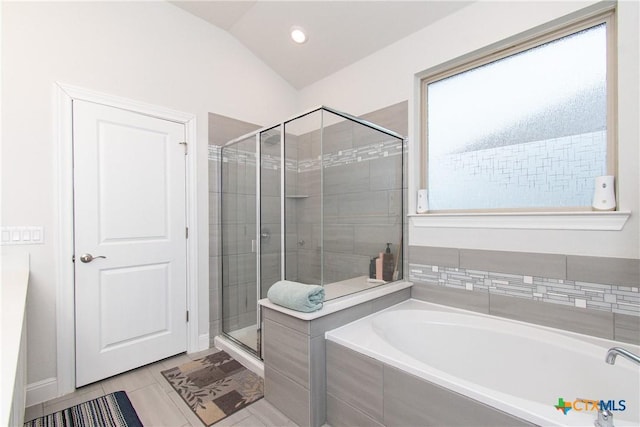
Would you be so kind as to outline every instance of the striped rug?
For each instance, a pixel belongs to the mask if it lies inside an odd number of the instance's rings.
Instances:
[[[24,424],[24,427],[143,427],[128,397],[124,391],[117,391],[117,392],[106,395],[42,417],[35,419]]]

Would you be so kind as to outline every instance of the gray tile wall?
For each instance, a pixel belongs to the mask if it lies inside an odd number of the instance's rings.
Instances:
[[[326,343],[327,378],[327,420],[330,425],[337,427],[358,425],[377,426],[440,426],[523,426],[532,424],[419,378],[391,366],[330,341]]]
[[[533,424],[456,393],[395,368],[384,363],[383,370],[384,375],[383,400],[384,424],[390,426],[473,426],[478,427],[485,426],[490,427],[507,426],[511,427],[524,426],[535,426]],[[428,403],[430,410],[425,408],[425,396],[428,396]]]
[[[263,308],[265,354],[264,352],[265,374],[265,398],[273,405],[299,425],[318,427],[325,423],[327,399],[326,388],[325,332],[381,310],[409,298],[410,288],[402,290],[310,321],[305,321],[268,308]]]
[[[327,340],[326,344],[327,384],[327,393],[334,396],[349,405],[359,409],[364,413],[378,422],[383,422],[383,395],[382,391],[383,385],[383,364],[377,360],[353,351],[347,348]],[[328,421],[333,421],[330,417]]]
[[[632,259],[569,256],[553,254],[523,253],[412,246],[410,250],[409,279],[415,283],[411,295],[417,298],[467,309],[626,342],[640,343],[640,260]]]
[[[368,274],[370,259],[385,250],[385,243],[390,242],[395,258],[401,245],[403,192],[406,197],[406,185],[402,182],[403,144],[380,132],[362,125],[344,120],[326,127],[322,136],[322,158],[320,158],[320,135],[318,130],[300,136],[297,140],[297,188],[294,193],[308,195],[295,201],[297,238],[296,250],[297,266],[287,278],[308,283],[320,283],[322,271],[324,284]],[[382,126],[389,125],[396,131],[406,134],[407,103],[403,102],[372,113],[365,118]],[[320,229],[320,218],[324,216],[323,241]],[[320,199],[322,183],[324,187],[324,199]],[[404,267],[399,264],[400,278]],[[320,268],[324,255],[324,271]],[[288,245],[287,252],[293,252]]]
[[[350,427],[357,426],[378,427],[382,427],[384,426],[363,412],[347,404],[341,400],[328,393],[327,396],[327,424],[333,427]]]

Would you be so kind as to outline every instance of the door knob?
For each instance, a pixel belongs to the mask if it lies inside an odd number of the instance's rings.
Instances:
[[[83,254],[80,258],[80,260],[84,263],[88,263],[98,258],[107,258],[104,256],[97,256],[95,257],[90,254]]]

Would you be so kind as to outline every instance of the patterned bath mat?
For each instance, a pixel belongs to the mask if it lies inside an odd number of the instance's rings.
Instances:
[[[162,372],[162,374],[204,424],[209,426],[217,422],[263,397],[263,379],[243,366],[224,351],[220,351],[202,358]]]
[[[124,391],[117,391],[117,392],[109,394],[33,420],[25,423],[24,427],[143,427],[128,397]]]

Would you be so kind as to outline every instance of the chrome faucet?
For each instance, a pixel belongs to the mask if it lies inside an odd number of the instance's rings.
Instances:
[[[606,359],[606,363],[613,365],[615,364],[616,356],[620,355],[640,365],[640,356],[630,352],[620,347],[613,347],[607,351]]]
[[[608,410],[599,409],[596,420],[594,422],[594,426],[597,427],[614,427],[613,420],[613,414]]]

